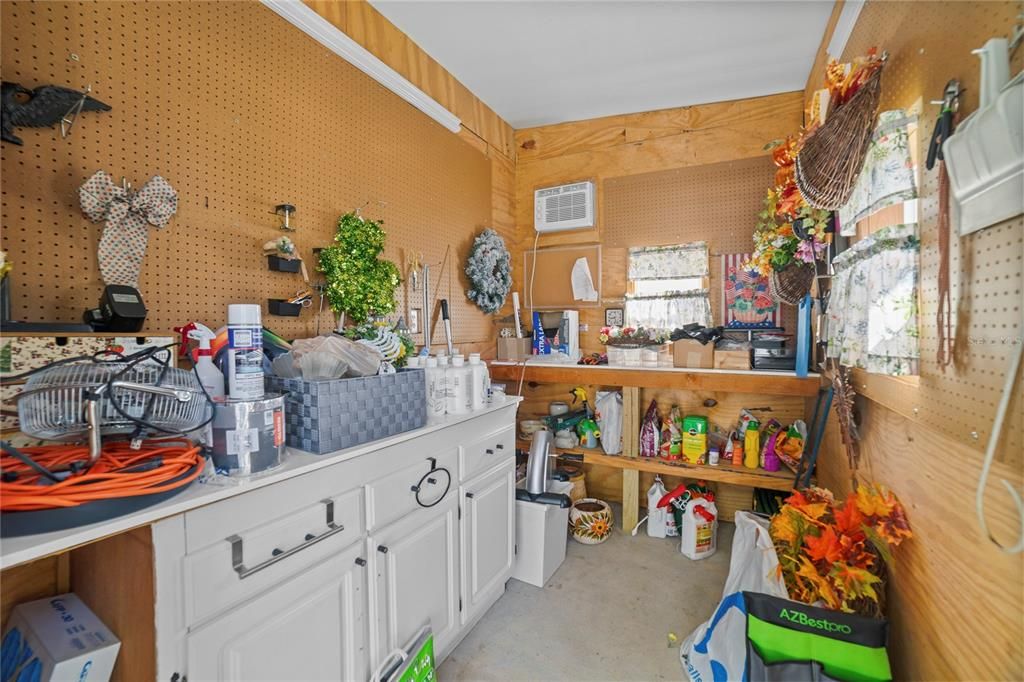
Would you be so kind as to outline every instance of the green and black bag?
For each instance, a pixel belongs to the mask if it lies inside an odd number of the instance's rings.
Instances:
[[[888,621],[824,609],[760,593],[743,592],[747,615],[747,681],[752,682],[800,682],[805,681],[886,682],[892,679],[886,647],[888,632]]]

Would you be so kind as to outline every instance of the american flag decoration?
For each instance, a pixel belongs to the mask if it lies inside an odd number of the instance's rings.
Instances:
[[[770,328],[780,326],[781,317],[778,303],[770,296],[768,278],[741,267],[750,257],[749,253],[721,254],[722,290],[722,318],[724,326],[734,328]]]

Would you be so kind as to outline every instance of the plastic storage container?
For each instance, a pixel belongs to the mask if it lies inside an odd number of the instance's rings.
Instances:
[[[538,587],[543,587],[564,561],[567,542],[569,508],[529,501],[516,500],[516,542],[518,550],[511,577]],[[572,482],[548,481],[547,492],[568,495],[572,489]]]

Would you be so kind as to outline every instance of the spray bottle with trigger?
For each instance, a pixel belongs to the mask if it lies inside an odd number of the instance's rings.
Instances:
[[[197,322],[190,322],[186,326],[174,329],[182,334],[183,340],[180,353],[183,357],[187,353],[186,346],[186,339],[195,339],[198,343],[195,368],[200,381],[210,398],[223,397],[225,393],[224,377],[222,373],[213,362],[213,352],[210,344],[216,335],[206,326]]]

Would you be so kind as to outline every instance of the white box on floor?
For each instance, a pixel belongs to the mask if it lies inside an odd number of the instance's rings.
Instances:
[[[102,682],[110,678],[121,642],[73,592],[17,605],[12,611],[3,639],[4,659],[16,661],[13,668],[22,672],[8,679],[31,679],[43,682],[54,680],[76,680],[80,682]]]
[[[538,587],[543,587],[564,561],[568,534],[568,509],[541,503],[516,500],[516,534],[517,554],[511,577]],[[548,492],[568,495],[572,487],[571,482],[550,481],[548,485]]]

